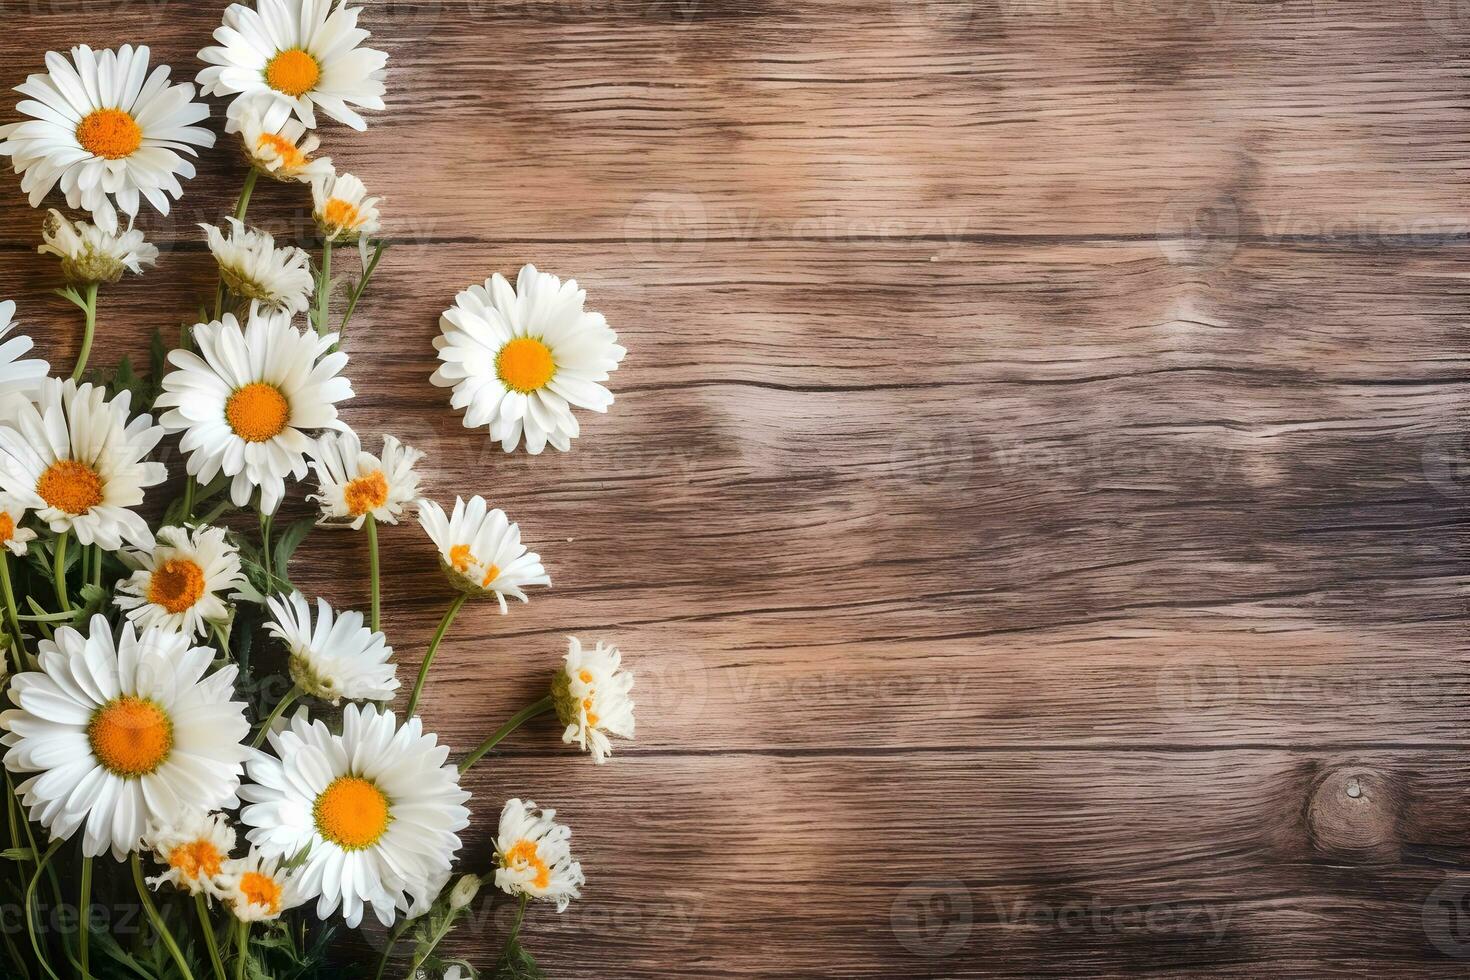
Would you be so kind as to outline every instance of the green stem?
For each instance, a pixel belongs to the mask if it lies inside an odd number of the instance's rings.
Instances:
[[[101,588],[102,579],[103,559],[104,553],[100,544],[94,544],[92,547],[92,584],[97,588]]]
[[[416,949],[408,971],[405,980],[417,980],[421,975],[419,968],[448,933],[454,924],[456,916],[452,915],[446,915],[442,923],[432,936],[427,944]]]
[[[270,539],[272,524],[272,517],[260,510],[259,514],[262,555],[261,553],[262,565],[267,575],[267,592],[275,592],[275,579],[274,560],[271,551]]]
[[[248,939],[250,928],[250,923],[241,921],[237,935],[237,955],[235,967],[235,980],[243,980],[245,973],[245,964],[248,958]]]
[[[394,929],[388,938],[387,944],[379,960],[373,980],[382,980],[384,972],[396,945],[415,919],[411,919],[405,916]]]
[[[466,757],[457,767],[462,775],[497,744],[527,721],[554,709],[554,698],[548,695],[521,710]]]
[[[415,713],[429,669],[439,646],[449,627],[468,598],[468,594],[460,593],[453,601],[444,615],[429,645],[419,671],[407,708],[405,718],[412,717]]]
[[[62,611],[71,613],[72,609],[69,599],[66,586],[65,567],[65,559],[69,532],[63,531],[57,538],[54,548],[53,565],[53,574],[55,591],[57,599]]]
[[[291,704],[303,693],[300,688],[294,686],[284,695],[265,719],[260,723],[260,728],[252,742],[250,747],[258,749],[263,743],[273,724],[286,708]]]
[[[98,283],[92,282],[87,285],[86,289],[84,310],[85,314],[85,324],[84,333],[75,368],[71,377],[75,381],[80,381],[90,354],[94,336],[96,323]]]
[[[185,482],[182,518],[183,523],[188,524],[192,518],[194,505],[196,482],[195,478],[191,475],[186,475]]]
[[[193,980],[193,975],[177,943],[148,894],[142,874],[139,852],[134,851],[131,856],[131,865],[134,882],[141,903],[149,919],[174,961],[185,980]]]
[[[204,895],[200,893],[195,895],[195,901],[196,911],[205,940],[213,969],[217,980],[226,980],[227,976],[220,953],[213,925],[210,919]]]
[[[19,673],[25,669],[22,636],[17,606],[9,569],[11,556],[7,549],[0,548],[0,589],[4,595],[8,629],[13,640],[12,649],[14,656],[13,673]]]
[[[331,273],[332,241],[330,237],[323,240],[321,276],[317,289],[317,311],[315,327],[318,335],[324,335],[328,332],[327,328],[329,313],[329,304],[331,285]]]
[[[93,861],[91,857],[84,855],[81,863],[80,886],[80,901],[79,950],[80,966],[84,980],[90,980],[89,954],[91,887],[92,879]]]
[[[374,253],[364,270],[362,276],[350,295],[341,323],[338,329],[338,348],[346,337],[347,328],[362,296],[377,267],[386,248],[386,243],[378,240],[375,244]]]
[[[249,171],[246,178],[234,212],[234,217],[238,220],[243,221],[245,217],[259,174],[258,170],[252,166]]]
[[[25,896],[25,907],[27,927],[31,944],[39,965],[55,980],[61,980],[50,967],[41,949],[36,930],[36,924],[32,912],[34,907],[36,886],[43,872],[56,852],[64,842],[62,839],[55,839],[40,860],[27,886]]]
[[[375,632],[380,630],[381,611],[380,564],[376,519],[369,512],[365,526],[368,540],[371,588],[371,630]]]

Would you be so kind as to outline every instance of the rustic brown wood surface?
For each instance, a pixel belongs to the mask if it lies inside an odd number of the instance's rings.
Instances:
[[[505,796],[530,796],[568,819],[590,883],[566,915],[534,910],[526,934],[552,976],[1463,976],[1470,965],[1470,766],[1467,762],[1467,282],[1466,75],[1470,9],[1462,0],[853,0],[781,3],[768,0],[397,0],[370,4],[363,22],[392,54],[391,106],[364,136],[329,127],[326,150],[383,194],[394,247],[347,340],[358,397],[345,414],[362,431],[385,429],[428,451],[429,494],[484,493],[522,523],[556,585],[504,618],[481,605],[463,615],[431,676],[425,718],[452,746],[466,749],[537,692],[569,633],[616,641],[638,674],[639,737],[602,768],[563,749],[549,720],[518,734],[471,776],[476,822],[464,852],[468,868],[489,866],[489,830]],[[428,381],[438,312],[468,283],[527,262],[580,280],[630,348],[610,415],[589,419],[572,453],[507,457],[460,423]],[[49,48],[141,41],[190,76],[223,3],[0,0],[0,83],[16,85]],[[98,357],[144,353],[153,326],[174,327],[208,286],[210,269],[193,226],[227,210],[242,173],[222,141],[174,214],[142,223],[169,250],[158,272],[106,292]],[[34,248],[38,222],[10,176],[0,179],[0,296],[15,298],[53,363],[69,367],[79,330]],[[388,532],[385,624],[409,672],[447,599],[426,539],[410,526]],[[292,570],[335,601],[362,602],[360,536],[319,534]],[[272,185],[257,192],[251,218],[284,235],[305,233],[303,195]],[[456,948],[488,967],[505,923],[498,910],[481,915]]]

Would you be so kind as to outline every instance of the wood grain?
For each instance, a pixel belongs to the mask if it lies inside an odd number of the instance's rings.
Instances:
[[[569,819],[590,880],[585,899],[564,915],[533,913],[527,934],[553,976],[1458,976],[1470,955],[1466,754],[1467,440],[1465,18],[1455,3],[1285,2],[547,2],[372,3],[364,21],[393,55],[392,106],[363,136],[328,130],[329,153],[387,196],[394,247],[347,341],[358,396],[345,412],[359,431],[388,430],[427,451],[430,495],[482,492],[512,513],[544,556],[556,586],[505,617],[472,606],[436,663],[424,715],[452,746],[466,749],[538,691],[568,632],[617,641],[638,673],[639,738],[601,769],[563,750],[549,721],[531,727],[471,776],[476,818],[466,866],[488,867],[490,822],[507,795],[533,796]],[[589,419],[572,454],[508,457],[460,424],[428,381],[437,315],[464,285],[526,262],[579,279],[629,347],[611,414]],[[169,250],[158,273],[106,292],[100,357],[144,354],[151,331],[186,319],[211,274],[192,226],[227,209],[241,174],[221,145],[172,215],[142,223]],[[144,39],[183,72],[219,17],[214,4],[56,2],[6,10],[1,82],[16,84],[46,48]],[[54,363],[69,366],[78,331],[33,247],[38,216],[0,179],[0,296],[15,297]],[[408,672],[447,600],[426,540],[407,526],[390,530],[385,624]],[[361,558],[361,536],[321,533],[292,572],[336,602],[361,603],[365,584],[332,571]],[[306,232],[300,194],[271,185],[252,201],[252,219],[284,236]],[[456,948],[488,967],[506,923],[487,908]]]

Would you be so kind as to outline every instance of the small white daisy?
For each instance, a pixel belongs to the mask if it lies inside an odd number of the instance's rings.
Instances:
[[[34,347],[33,338],[24,334],[19,334],[7,340],[6,336],[17,325],[13,323],[16,305],[12,300],[0,301],[0,407],[13,396],[19,396],[25,399],[33,398],[51,368],[47,361],[36,359],[20,359]]]
[[[116,283],[125,270],[141,276],[144,265],[155,265],[160,250],[147,242],[140,230],[133,229],[109,234],[91,222],[70,220],[54,209],[50,209],[42,227],[43,244],[36,250],[41,254],[56,255],[60,260],[64,277],[72,283]]]
[[[313,181],[314,217],[322,234],[331,240],[352,240],[364,235],[372,236],[380,230],[381,222],[377,205],[381,198],[368,198],[365,185],[355,176],[346,173],[329,177],[320,177]]]
[[[348,927],[357,928],[368,905],[382,924],[391,926],[398,912],[426,909],[444,886],[460,842],[457,834],[469,824],[468,793],[460,788],[458,770],[447,762],[448,750],[413,717],[397,728],[395,714],[350,704],[344,709],[342,735],[333,735],[321,721],[310,722],[304,710],[298,711],[287,728],[269,737],[277,758],[260,755],[248,765],[251,782],[240,793],[249,803],[241,812],[242,821],[255,827],[246,836],[261,850],[272,857],[304,855],[296,875],[303,897],[319,896],[316,914],[325,919],[340,907]]]
[[[236,833],[224,813],[208,813],[196,807],[187,805],[177,812],[154,821],[144,839],[144,844],[167,869],[161,874],[147,879],[147,883],[157,890],[167,883],[194,895],[204,894],[220,898],[223,893],[221,876],[236,844]]]
[[[25,508],[14,496],[0,491],[0,544],[17,556],[24,556],[28,550],[28,543],[37,537],[36,531],[20,526],[25,514]]]
[[[155,406],[168,409],[159,420],[170,432],[185,432],[179,446],[188,455],[187,472],[205,484],[221,472],[233,478],[230,495],[236,505],[246,506],[253,489],[260,488],[260,510],[272,514],[284,496],[285,477],[304,478],[308,471],[305,455],[312,441],[304,430],[343,428],[335,404],[354,395],[350,381],[339,373],[348,360],[345,352],[330,352],[338,337],[292,327],[288,313],[267,314],[253,305],[244,328],[233,315],[193,328],[197,353],[175,349],[168,356],[175,369],[165,377]]]
[[[81,544],[100,544],[106,550],[117,550],[124,539],[139,548],[151,548],[154,539],[144,519],[130,509],[143,503],[144,489],[163,482],[167,475],[164,464],[145,460],[165,432],[143,413],[129,421],[130,393],[125,390],[109,401],[102,387],[47,378],[41,389],[38,402],[20,404],[14,416],[0,426],[0,489],[10,493],[58,533],[73,531]]]
[[[287,119],[278,128],[266,128],[262,114],[257,106],[249,105],[242,109],[237,118],[243,148],[248,164],[276,181],[310,183],[320,177],[327,177],[335,172],[331,157],[311,158],[320,145],[320,140],[295,119]]]
[[[273,236],[263,230],[246,228],[237,218],[229,217],[230,233],[228,237],[214,225],[202,224],[208,244],[225,284],[236,296],[259,302],[261,309],[273,312],[299,313],[307,309],[314,286],[314,278],[307,253],[294,246],[276,248]]]
[[[521,543],[519,525],[510,521],[500,509],[489,510],[485,500],[476,494],[468,502],[458,497],[451,516],[446,517],[444,510],[436,503],[427,499],[419,501],[419,521],[440,552],[441,562],[452,585],[461,591],[474,595],[496,597],[503,615],[507,611],[506,594],[525,602],[529,601],[523,589],[530,586],[550,586],[550,580],[537,553],[531,552]]]
[[[558,912],[564,911],[572,898],[580,897],[579,887],[586,882],[580,864],[572,859],[570,849],[570,828],[554,821],[555,809],[538,810],[535,802],[511,799],[503,806],[495,846],[499,866],[495,873],[495,885],[510,895],[525,895],[556,904]]]
[[[206,676],[215,654],[209,647],[191,647],[186,636],[153,628],[139,634],[126,622],[116,643],[106,618],[95,615],[85,636],[70,626],[58,628],[53,639],[40,641],[40,672],[21,673],[12,680],[11,697],[18,708],[0,713],[6,767],[16,773],[39,773],[16,787],[23,803],[53,838],[68,839],[83,825],[83,854],[95,857],[109,850],[120,861],[137,848],[148,826],[174,821],[186,805],[212,810],[235,807],[243,762],[251,751],[241,743],[249,731],[243,702],[232,701],[237,668],[230,664]]]
[[[465,411],[463,425],[468,428],[487,426],[491,437],[510,453],[525,439],[527,453],[540,454],[547,444],[565,452],[580,431],[573,407],[605,412],[615,399],[603,384],[627,354],[602,314],[584,310],[585,293],[573,279],[565,282],[528,264],[521,269],[514,291],[500,273],[460,293],[440,321],[441,334],[434,341],[441,364],[430,380],[439,387],[452,387],[451,406]]]
[[[209,117],[208,106],[195,101],[193,84],[169,85],[170,68],[161,65],[148,74],[149,48],[124,45],[120,49],[96,52],[84,45],[72,49],[70,61],[55,51],[46,55],[47,74],[33,74],[15,90],[29,97],[17,107],[32,120],[0,127],[0,155],[9,155],[34,208],[59,181],[69,207],[89,211],[103,231],[114,234],[119,228],[118,209],[132,219],[137,213],[141,196],[163,215],[169,212],[170,200],[183,194],[179,178],[192,179],[195,166],[180,155],[213,146],[215,137],[209,129],[194,125]]]
[[[391,700],[399,686],[391,649],[382,633],[365,628],[363,615],[356,611],[344,611],[335,615],[325,599],[317,599],[317,621],[313,629],[310,606],[298,591],[288,596],[272,596],[266,601],[274,619],[265,628],[286,645],[289,651],[288,671],[293,682],[305,692],[335,705],[342,699],[384,701]]]
[[[339,0],[257,0],[257,10],[236,2],[226,9],[223,25],[213,33],[218,44],[199,51],[199,59],[209,65],[196,77],[206,95],[237,96],[229,108],[230,126],[247,105],[260,109],[268,126],[277,127],[293,113],[307,128],[317,128],[315,109],[361,132],[367,124],[354,109],[383,110],[387,53],[361,46],[371,35],[356,26],[362,8],[351,8]]]
[[[356,432],[346,431],[325,434],[317,440],[311,452],[320,492],[307,498],[320,502],[323,522],[345,519],[355,529],[361,528],[369,515],[377,521],[396,524],[406,506],[417,498],[420,478],[413,466],[424,456],[422,452],[402,444],[391,435],[384,435],[381,459],[363,450]]]
[[[559,720],[566,726],[563,736],[564,744],[576,743],[585,751],[590,749],[596,764],[602,764],[611,753],[611,744],[605,732],[631,739],[635,736],[634,705],[629,693],[635,683],[631,672],[621,672],[621,656],[618,650],[599,641],[594,648],[586,651],[576,637],[571,637],[563,666],[553,680],[552,691]]]
[[[252,849],[245,858],[227,861],[221,876],[220,895],[228,904],[239,921],[248,923],[276,919],[285,911],[301,903],[303,899],[296,885],[296,876],[283,867],[281,859]]]
[[[137,566],[128,579],[118,585],[113,602],[140,628],[155,626],[192,637],[205,635],[210,625],[226,621],[230,614],[226,599],[231,592],[247,585],[237,549],[226,540],[226,528],[205,526],[191,530],[181,527],[164,527],[157,532],[157,542],[150,551],[123,554],[126,561]]]

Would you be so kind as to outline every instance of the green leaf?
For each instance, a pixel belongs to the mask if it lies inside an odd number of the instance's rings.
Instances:
[[[36,860],[35,852],[29,848],[8,848],[0,852],[0,859],[31,862]]]
[[[492,976],[495,980],[544,980],[544,975],[531,954],[522,947],[517,939],[511,939],[495,966]]]
[[[289,560],[315,526],[315,520],[311,518],[304,518],[290,524],[274,544],[274,565],[279,574],[278,577],[285,577]]]

